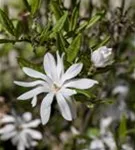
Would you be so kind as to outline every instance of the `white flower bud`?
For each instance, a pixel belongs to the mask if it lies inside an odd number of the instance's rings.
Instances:
[[[108,48],[105,46],[99,48],[98,49],[93,52],[92,52],[91,56],[91,60],[95,67],[100,68],[108,66],[106,65],[111,65],[113,62],[113,57],[112,48]]]

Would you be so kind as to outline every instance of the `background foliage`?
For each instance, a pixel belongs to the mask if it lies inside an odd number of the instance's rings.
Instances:
[[[79,75],[82,77],[88,76],[87,77],[96,79],[100,83],[90,90],[84,91],[79,91],[75,98],[77,102],[77,107],[78,115],[77,119],[71,122],[68,122],[63,119],[57,110],[57,105],[54,104],[55,111],[52,111],[52,116],[50,122],[45,126],[40,125],[39,130],[43,133],[44,137],[36,149],[41,150],[47,149],[58,150],[85,150],[90,149],[90,144],[93,139],[93,136],[100,139],[100,121],[106,116],[113,118],[113,123],[109,126],[109,130],[113,133],[118,150],[124,150],[121,146],[127,142],[130,146],[128,147],[135,149],[135,142],[134,144],[135,132],[135,80],[135,11],[134,7],[135,5],[133,0],[128,1],[122,0],[99,0],[81,0],[83,1],[73,0],[66,1],[58,0],[21,0],[15,1],[1,0],[0,3],[1,8],[0,11],[0,97],[0,113],[10,113],[13,108],[15,110],[20,114],[27,111],[31,111],[34,117],[39,117],[39,108],[42,95],[39,98],[39,105],[34,109],[32,109],[29,101],[17,101],[16,98],[26,89],[18,87],[13,84],[13,80],[29,80],[24,74],[21,69],[24,66],[30,67],[40,71],[43,71],[42,63],[44,54],[47,52],[54,54],[58,49],[60,53],[65,53],[65,69],[76,61],[84,63],[83,72]],[[114,63],[110,66],[100,69],[94,68],[90,60],[91,52],[104,45],[113,48],[114,58]],[[113,92],[116,86],[126,87],[127,91]],[[1,145],[0,150],[4,150],[6,146],[6,143],[1,141]]]

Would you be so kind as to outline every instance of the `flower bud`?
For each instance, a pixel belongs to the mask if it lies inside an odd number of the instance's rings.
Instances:
[[[95,67],[100,68],[106,67],[107,65],[111,65],[113,62],[113,57],[112,48],[108,48],[105,46],[99,48],[98,49],[93,52],[92,52],[91,56],[91,60]]]

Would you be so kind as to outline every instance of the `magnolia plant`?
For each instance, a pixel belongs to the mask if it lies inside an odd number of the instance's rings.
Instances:
[[[4,106],[0,100],[0,112],[1,116],[8,113],[12,114],[11,110],[16,110],[25,114],[21,117],[17,115],[5,115],[1,121],[2,125],[0,130],[1,140],[10,140],[19,150],[30,149],[36,144],[37,140],[42,139],[41,144],[36,148],[40,150],[58,149],[71,150],[107,149],[112,150],[116,149],[120,150],[124,149],[129,150],[129,146],[135,149],[134,139],[135,105],[134,101],[135,93],[135,58],[134,60],[135,52],[135,15],[134,2],[128,7],[129,3],[135,0],[105,0],[101,1],[97,0],[19,0],[15,1],[7,0],[0,0],[0,95],[6,99]],[[39,126],[40,120],[31,121],[31,113],[24,113],[29,110],[35,117],[40,113],[41,119],[41,123],[46,126],[41,127],[39,131],[32,129]],[[77,130],[76,135],[71,134],[70,129],[72,125]],[[64,119],[56,113],[55,108],[58,108]],[[45,141],[40,132],[41,131],[47,137]],[[3,149],[3,144],[0,140],[0,150]],[[31,101],[32,107],[37,107],[32,109],[27,100]],[[103,116],[108,117],[112,119],[103,119]],[[15,97],[18,97],[20,101],[15,100]],[[50,115],[52,119],[49,123]],[[63,121],[65,119],[72,122]],[[76,108],[78,111],[78,118],[77,115]],[[100,126],[100,121],[103,124]]]
[[[42,138],[42,134],[38,131],[34,129],[32,129],[38,127],[41,121],[38,119],[32,120],[32,114],[30,112],[26,112],[21,116],[23,117],[18,116],[8,115],[5,114],[0,120],[0,124],[4,126],[0,128],[0,139],[4,141],[11,140],[12,144],[16,146],[17,148],[17,150],[25,150],[26,148],[30,148],[36,146],[38,144],[37,140],[41,140]]]
[[[47,123],[50,117],[51,109],[51,105],[53,101],[54,97],[56,97],[57,102],[62,115],[65,119],[70,121],[76,117],[76,111],[74,107],[74,101],[72,97],[70,97],[78,93],[77,92],[76,89],[82,89],[82,90],[90,88],[96,84],[99,83],[95,80],[84,78],[76,79],[75,77],[81,72],[83,65],[82,63],[76,63],[70,66],[67,70],[68,71],[64,71],[64,65],[63,60],[64,54],[62,54],[61,58],[60,56],[58,52],[56,53],[57,59],[57,63],[55,60],[52,54],[50,53],[45,54],[43,63],[45,74],[42,73],[32,69],[24,67],[23,70],[27,75],[31,77],[41,79],[31,82],[25,82],[15,81],[14,83],[20,86],[27,87],[35,87],[35,88],[25,93],[18,97],[19,100],[26,100],[32,98],[32,106],[35,106],[37,103],[37,95],[41,93],[47,93],[43,100],[41,104],[40,111],[41,119],[43,124]]]

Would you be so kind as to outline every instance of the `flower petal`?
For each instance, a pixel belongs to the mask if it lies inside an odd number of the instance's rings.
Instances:
[[[23,120],[26,122],[30,121],[32,118],[32,114],[29,112],[25,112],[22,116]]]
[[[47,53],[44,58],[44,64],[43,62],[44,66],[44,69],[48,77],[49,76],[51,79],[56,80],[57,79],[56,68],[56,63],[54,58],[52,54],[51,53]]]
[[[27,67],[23,67],[23,69],[24,73],[31,77],[35,78],[39,78],[45,80],[46,82],[46,75],[44,75],[44,74],[33,69]]]
[[[67,103],[68,101],[68,104],[70,108],[73,120],[74,119],[75,119],[77,115],[76,113],[76,109],[75,100],[72,98],[67,96],[66,98],[65,96]],[[63,96],[64,96],[64,95],[63,94]]]
[[[15,84],[23,87],[33,87],[39,85],[46,85],[47,83],[41,80],[37,80],[37,81],[30,82],[26,82],[14,81]]]
[[[38,140],[42,139],[42,134],[38,131],[31,129],[26,129],[25,132],[31,136],[33,140],[34,139]]]
[[[36,119],[28,123],[22,124],[22,128],[32,128],[39,127],[37,126],[41,123],[40,119]]]
[[[37,96],[34,96],[31,102],[33,108],[34,107],[35,107],[37,103]]]
[[[69,97],[76,94],[77,92],[74,90],[66,88],[61,88],[61,90],[59,92],[65,97]]]
[[[30,147],[30,143],[31,139],[30,137],[29,139],[25,131],[25,130],[23,130],[19,133],[18,138],[18,142],[17,143],[18,145],[21,141],[22,144],[19,144],[23,147],[19,147],[19,150],[24,150],[22,149],[26,147],[29,148]]]
[[[93,84],[97,84],[99,83],[95,80],[84,78],[82,79],[72,80],[68,82],[65,84],[64,83],[64,87],[67,87],[81,89],[87,89],[92,87],[93,86],[95,85]]]
[[[57,72],[59,80],[61,77],[62,74],[63,76],[64,70],[64,66],[63,62],[64,52],[60,58],[60,56],[58,52],[58,50],[56,54],[57,54]]]
[[[23,140],[19,140],[19,142],[17,144],[17,150],[25,150],[25,146],[24,142],[21,141]]]
[[[71,110],[69,106],[67,101],[65,99],[61,93],[57,93],[56,96],[57,102],[59,106],[59,108],[63,117],[67,120],[70,121],[72,120],[72,115]]]
[[[50,117],[51,109],[51,105],[53,101],[54,94],[52,93],[48,93],[50,94],[47,94],[45,98],[43,100],[41,104],[40,113],[42,124],[45,125],[48,121]]]
[[[12,132],[3,134],[0,138],[2,139],[0,140],[8,140],[16,135],[18,133],[15,131]]]
[[[4,123],[15,122],[15,118],[9,115],[5,115],[0,119],[0,123]]]
[[[77,63],[79,64],[74,64],[70,67],[69,68],[65,73],[62,78],[62,81],[65,82],[65,81],[75,77],[81,72],[83,65],[82,63]]]
[[[6,125],[2,128],[0,130],[0,134],[8,133],[12,132],[15,128],[16,127],[12,124],[7,124],[9,125]]]
[[[35,88],[23,94],[16,99],[22,100],[26,100],[31,98],[39,94],[44,92],[48,92],[48,90],[46,91],[47,90],[43,87],[39,87]]]

